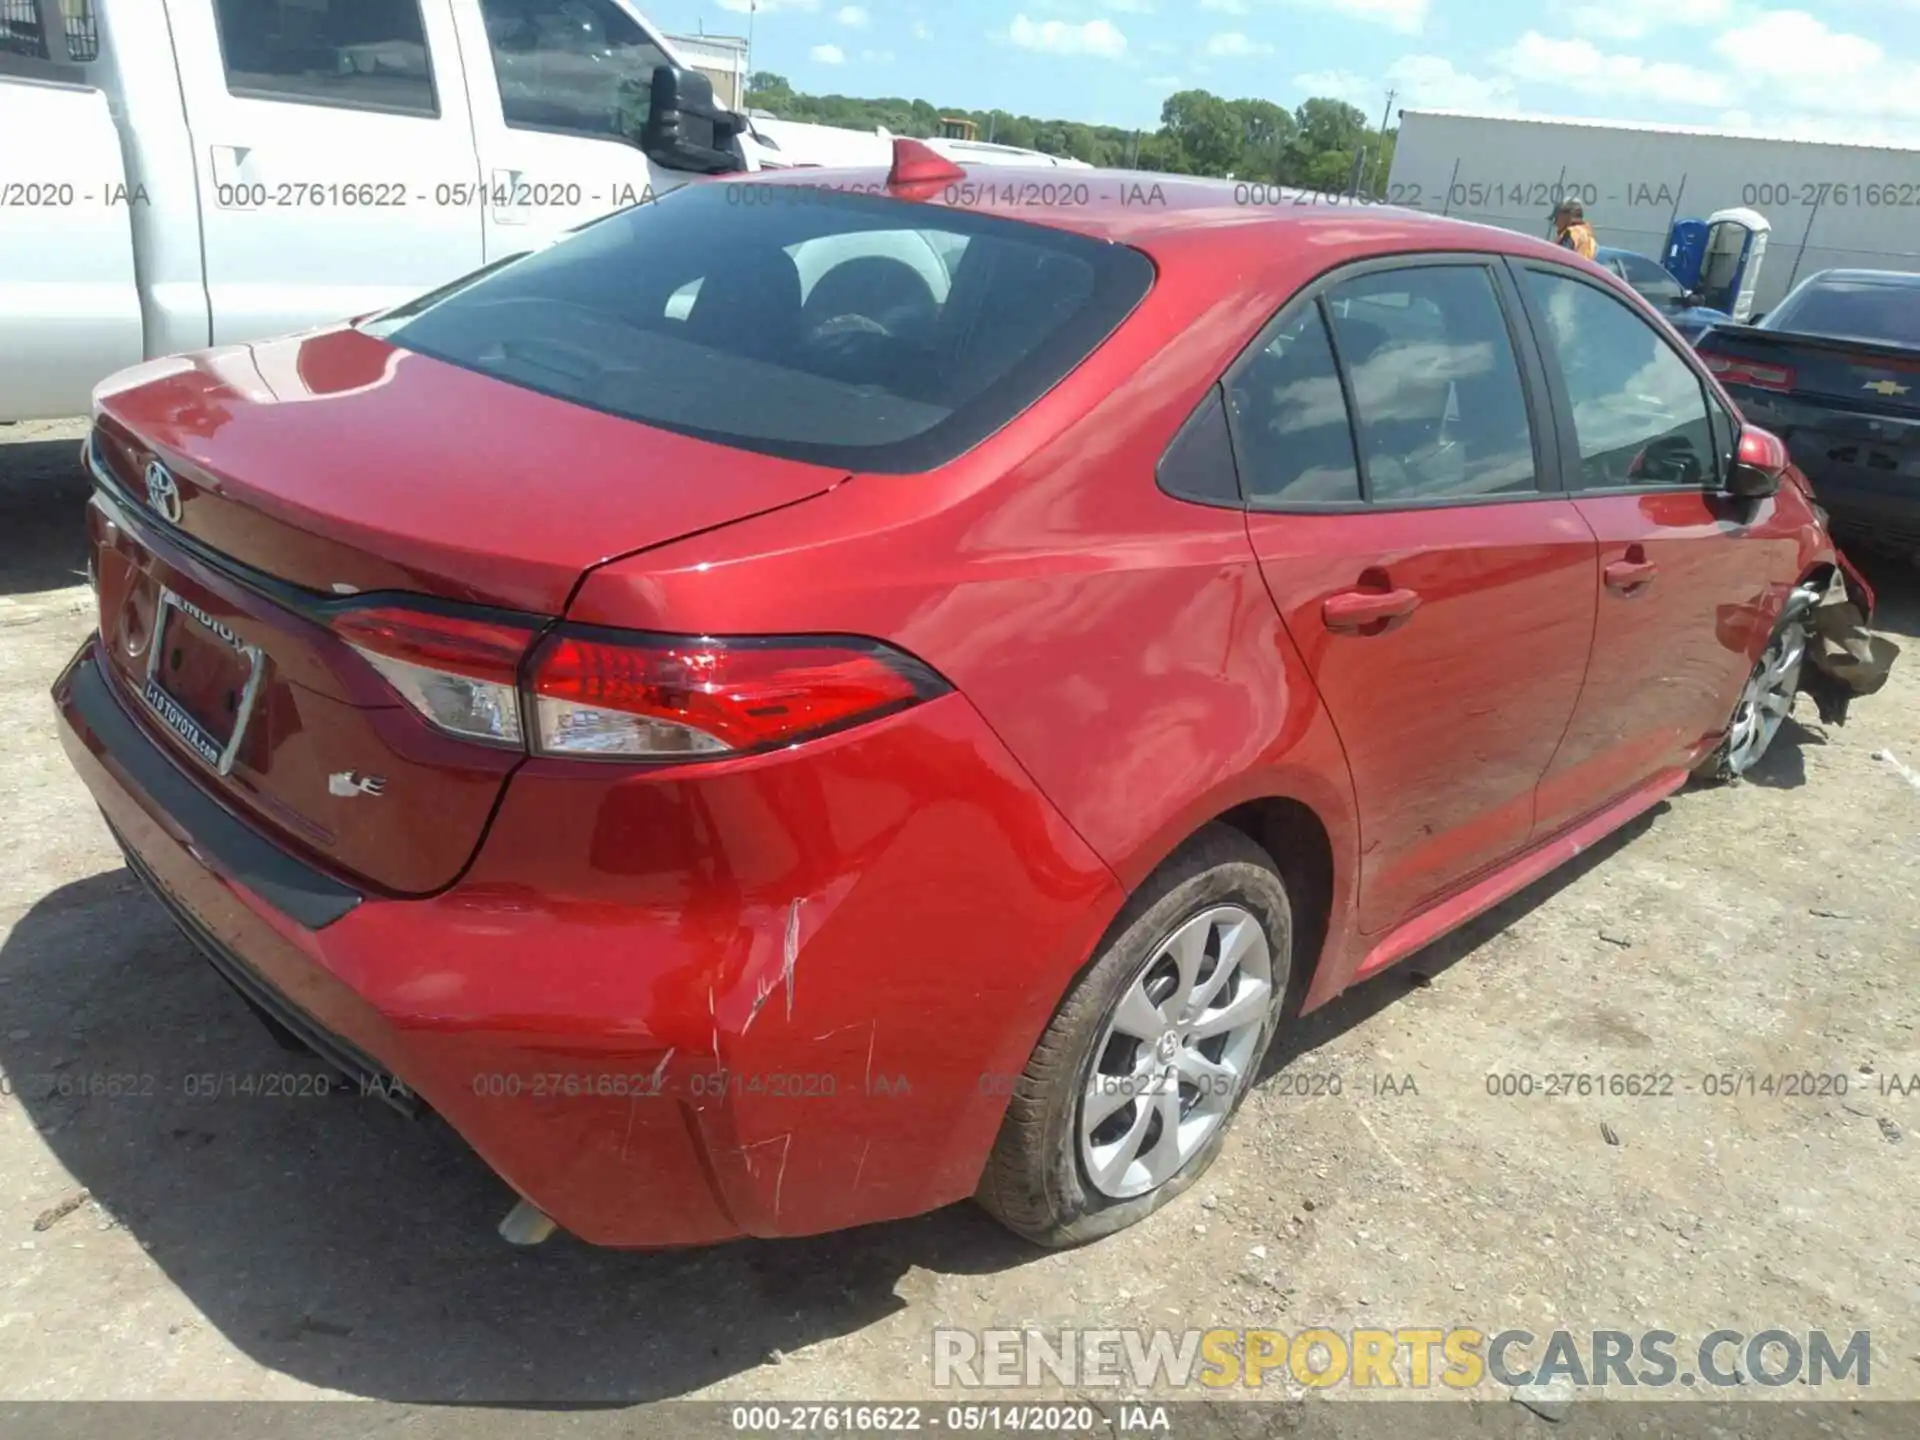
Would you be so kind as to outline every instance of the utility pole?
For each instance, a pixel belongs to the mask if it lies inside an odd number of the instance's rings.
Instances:
[[[1366,156],[1366,148],[1362,145],[1356,147],[1355,161],[1350,182],[1349,199],[1354,198],[1359,191],[1363,160]],[[1380,151],[1384,149],[1385,133],[1391,118],[1393,105],[1398,90],[1388,90],[1380,128]]]

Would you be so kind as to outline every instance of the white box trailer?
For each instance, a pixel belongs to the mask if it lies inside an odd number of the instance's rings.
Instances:
[[[1755,314],[1771,309],[1797,279],[1825,268],[1850,267],[1920,272],[1920,148],[1806,142],[1689,128],[1584,120],[1534,119],[1406,109],[1402,113],[1387,193],[1388,202],[1536,235],[1546,235],[1557,195],[1580,200],[1601,244],[1661,258],[1672,222],[1740,206],[1757,210],[1774,227],[1754,298]]]

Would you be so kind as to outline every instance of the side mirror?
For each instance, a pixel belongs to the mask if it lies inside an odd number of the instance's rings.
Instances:
[[[743,118],[719,105],[714,98],[711,81],[701,73],[664,64],[654,70],[648,115],[642,132],[640,148],[649,158],[665,168],[704,174],[734,173],[746,168],[739,138],[747,126]]]
[[[1733,461],[1729,467],[1724,486],[1725,493],[1742,498],[1763,498],[1776,493],[1791,462],[1786,443],[1771,432],[1749,425],[1741,429]]]

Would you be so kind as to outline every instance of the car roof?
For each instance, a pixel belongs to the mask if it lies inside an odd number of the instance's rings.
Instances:
[[[1132,246],[1163,262],[1204,255],[1212,262],[1240,252],[1271,255],[1275,242],[1292,241],[1325,249],[1329,267],[1347,256],[1444,250],[1486,251],[1578,263],[1570,251],[1520,233],[1407,208],[1260,183],[1115,169],[1060,169],[998,166],[980,169],[914,203],[957,208],[1045,226]],[[786,169],[733,178],[732,183],[787,185],[885,194],[886,172],[875,167]]]

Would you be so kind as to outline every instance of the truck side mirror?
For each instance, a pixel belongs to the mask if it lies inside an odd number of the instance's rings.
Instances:
[[[666,168],[704,174],[732,173],[746,169],[739,137],[746,127],[745,119],[716,103],[709,78],[698,72],[663,64],[654,70],[648,115],[642,132],[640,148],[650,159]]]

